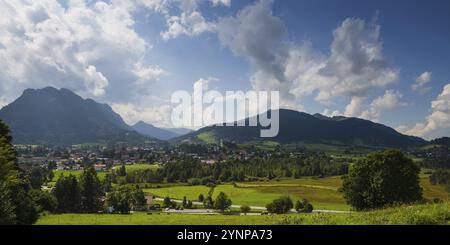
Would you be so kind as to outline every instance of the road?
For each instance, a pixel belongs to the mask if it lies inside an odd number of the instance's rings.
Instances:
[[[191,210],[172,210],[169,212],[186,213],[209,214],[212,214],[217,213],[213,210],[205,209],[193,209]],[[346,214],[351,213],[351,211],[333,210],[313,210],[313,213],[329,213],[342,214]],[[251,210],[255,210],[264,211],[268,210],[264,207],[256,206],[250,206]],[[203,203],[201,202],[193,201],[192,203],[195,205],[203,205]],[[177,203],[182,203],[182,200],[172,199],[170,200],[173,201]],[[242,205],[231,205],[232,208],[236,208],[239,209]],[[165,200],[162,198],[156,198],[153,200],[161,201]],[[291,208],[291,212],[296,212],[296,210]],[[197,211],[192,211],[192,210],[196,210]]]

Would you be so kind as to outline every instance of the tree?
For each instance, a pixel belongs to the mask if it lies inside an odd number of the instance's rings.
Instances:
[[[103,192],[108,192],[112,191],[112,178],[111,174],[107,173],[109,174],[106,174],[101,184],[102,186]]]
[[[419,184],[419,176],[420,168],[411,159],[407,157],[399,150],[386,150],[380,152],[372,153],[361,159],[351,166],[348,174],[343,177],[343,189],[345,200],[357,210],[380,208],[386,205],[398,203],[411,203],[422,199],[422,189]]]
[[[214,208],[214,201],[213,201],[211,196],[209,195],[208,197],[204,199],[203,204],[206,209],[209,209]]]
[[[45,211],[54,212],[57,210],[58,204],[57,200],[51,193],[44,191],[35,189],[30,191],[31,196],[33,200],[36,204],[39,212]]]
[[[240,209],[242,213],[247,214],[249,212],[250,212],[251,209],[250,206],[246,205],[242,205],[241,207],[240,205]]]
[[[112,212],[123,214],[127,214],[130,212],[132,204],[132,195],[130,189],[125,186],[122,186],[117,189],[107,194],[106,203],[107,201],[107,206],[110,207]]]
[[[101,198],[103,195],[102,187],[96,173],[95,169],[91,166],[84,169],[84,170],[80,177],[80,187],[81,199],[82,211],[88,213],[95,213],[101,210],[102,208]]]
[[[231,199],[229,199],[227,195],[223,192],[220,192],[218,196],[216,198],[214,204],[214,208],[219,210],[222,212],[223,212],[231,207],[232,203]]]
[[[11,198],[11,194],[9,189],[5,182],[1,182],[0,185],[0,225],[4,225],[15,224],[16,222],[15,207],[12,202]]]
[[[120,176],[125,176],[127,175],[126,170],[126,168],[124,164],[123,163],[117,172],[117,175]]]
[[[78,212],[80,211],[81,201],[81,195],[80,190],[77,179],[74,175],[70,174],[70,175],[66,177],[63,175],[60,176],[55,185],[55,187],[52,192],[56,199],[58,204],[57,211],[65,213]]]
[[[267,205],[266,206],[268,212],[274,213],[281,214],[289,212],[293,207],[293,203],[291,198],[289,196],[285,196],[274,200],[273,202]]]
[[[163,206],[161,207],[165,208],[169,208],[173,205],[172,204],[170,197],[165,197],[163,201]]]
[[[187,200],[186,196],[183,197],[182,206],[184,208],[186,208],[187,204]]]
[[[147,201],[145,197],[145,192],[144,194],[143,190],[138,187],[132,192],[132,202],[133,208],[137,210],[144,210],[147,203]]]
[[[41,187],[46,181],[46,177],[44,172],[42,168],[40,167],[33,167],[30,174],[30,179],[31,187],[34,189],[41,189]]]
[[[200,194],[198,198],[199,203],[200,202],[203,202],[204,200],[204,198],[203,194]]]
[[[306,198],[301,200],[297,200],[296,204],[295,205],[295,210],[298,212],[309,213],[313,211],[313,207]]]
[[[38,219],[38,213],[35,204],[31,198],[29,191],[31,189],[29,181],[27,177],[19,167],[17,160],[17,154],[12,144],[12,139],[8,126],[6,125],[0,120],[0,224],[32,224]]]

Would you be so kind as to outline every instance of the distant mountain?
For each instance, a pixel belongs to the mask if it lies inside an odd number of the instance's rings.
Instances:
[[[357,118],[337,117],[327,117],[319,114],[313,115],[296,111],[282,109],[279,111],[280,117],[280,127],[279,134],[273,138],[260,138],[260,131],[261,127],[251,127],[247,126],[243,127],[213,126],[206,127],[176,139],[178,141],[204,141],[209,142],[221,139],[238,143],[261,141],[262,140],[270,140],[277,141],[281,143],[306,143],[339,144],[353,146],[384,147],[413,147],[422,145],[428,142],[418,137],[404,135],[387,126],[362,119]],[[245,122],[248,122],[248,117]]]
[[[124,142],[143,142],[146,138],[133,130],[130,126],[125,123],[119,114],[115,113],[109,105],[98,103],[91,99],[84,99],[67,89],[58,89],[51,87],[47,87],[42,89],[26,89],[21,96],[13,102],[0,110],[0,119],[4,120],[11,128],[14,139],[14,143],[23,144],[68,144],[91,143]]]
[[[151,124],[143,122],[144,121],[140,121],[131,127],[134,129],[134,130],[144,135],[156,138],[162,140],[166,140],[174,138],[179,136],[182,134],[178,134],[165,129],[160,128],[156,127]]]
[[[433,140],[430,141],[431,144],[441,145],[445,146],[450,147],[450,137],[440,137],[442,138],[437,138]]]
[[[164,128],[164,129],[174,133],[178,135],[179,136],[187,134],[193,132],[193,130],[185,128]]]

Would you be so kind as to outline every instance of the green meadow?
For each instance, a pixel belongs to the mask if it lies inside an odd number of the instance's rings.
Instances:
[[[112,214],[50,214],[44,215],[38,220],[37,225],[115,225],[119,224],[124,225],[394,225],[398,224],[413,225],[417,225],[450,224],[450,203],[443,203],[441,204],[429,204],[409,206],[403,206],[365,212],[355,212],[348,214],[337,214],[323,213],[301,214],[273,215],[206,215],[184,214],[154,213],[150,215],[145,213],[135,213],[126,215]]]
[[[221,192],[225,192],[235,205],[245,205],[265,207],[268,203],[281,196],[288,195],[295,201],[301,198],[306,198],[313,204],[315,209],[338,210],[351,210],[350,206],[346,204],[343,194],[338,190],[342,185],[342,181],[340,177],[315,178],[305,177],[306,178],[294,179],[274,180],[270,181],[238,183],[234,184],[222,184],[215,187],[213,193],[213,198]],[[181,199],[185,196],[190,200],[196,200],[200,194],[207,196],[211,188],[204,186],[171,186],[159,188],[146,188],[144,191],[159,197],[170,197],[176,199]],[[445,201],[450,200],[450,195],[442,185],[430,185],[427,174],[420,174],[420,182],[424,192],[424,197],[429,200],[433,200],[435,197]]]

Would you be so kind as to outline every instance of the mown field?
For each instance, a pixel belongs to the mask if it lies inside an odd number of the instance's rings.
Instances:
[[[261,182],[252,182],[236,183],[236,185],[228,184],[219,185],[214,188],[213,197],[222,192],[227,194],[234,204],[256,206],[264,207],[273,200],[283,195],[288,195],[295,201],[301,198],[306,198],[313,204],[315,209],[338,210],[350,210],[351,208],[345,201],[342,194],[339,189],[342,185],[342,181],[340,177],[336,177],[318,178],[318,179],[306,177],[299,179],[290,179]],[[181,199],[185,196],[190,200],[196,200],[200,194],[207,196],[211,188],[204,186],[171,186],[160,188],[146,188],[144,191],[159,197],[164,197],[168,196],[175,199]],[[443,186],[435,185],[430,185],[427,174],[421,174],[420,179],[421,185],[424,191],[424,197],[430,200],[437,198],[444,200],[450,200],[450,195]]]
[[[205,215],[183,214],[170,214],[164,213],[148,215],[145,213],[136,213],[127,215],[97,214],[54,214],[42,216],[38,221],[36,225],[141,225],[265,225],[357,225],[374,225],[415,224],[443,224],[448,225],[450,221],[450,203],[443,203],[441,204],[431,204],[408,206],[404,206],[366,212],[356,212],[348,214],[328,214],[324,213],[302,214],[274,215],[249,215],[245,216],[233,215]]]

